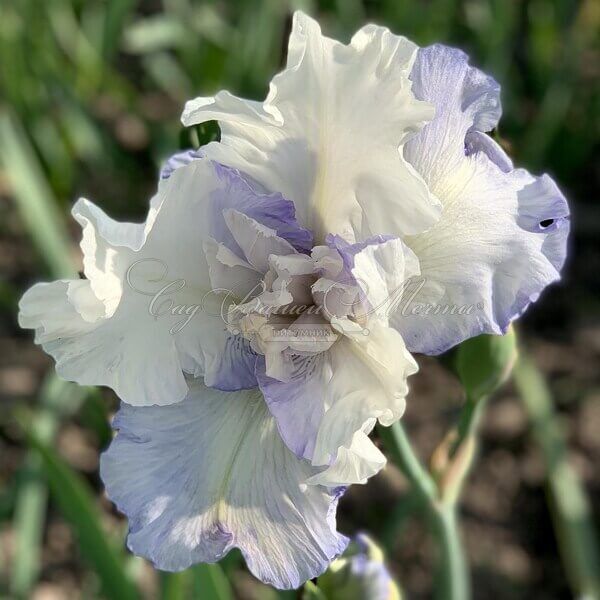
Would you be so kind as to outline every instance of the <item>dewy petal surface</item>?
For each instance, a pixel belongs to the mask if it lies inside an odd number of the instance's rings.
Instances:
[[[335,532],[335,512],[339,491],[304,483],[316,471],[284,446],[259,392],[221,393],[194,382],[187,398],[176,406],[139,408],[123,405],[113,424],[119,432],[101,461],[101,473],[109,496],[129,519],[128,545],[132,551],[149,559],[160,569],[174,571],[182,570],[197,562],[216,562],[234,547],[240,548],[250,569],[258,578],[279,588],[294,588],[323,572],[331,561],[345,549],[348,539]]]
[[[360,30],[348,46],[321,35],[319,24],[298,11],[294,16],[286,69],[273,79],[267,99],[263,104],[239,99],[224,91],[211,98],[201,98],[188,102],[182,117],[184,124],[191,125],[214,119],[219,121],[222,132],[221,142],[210,144],[202,150],[211,158],[247,173],[269,190],[280,193],[294,201],[300,223],[313,231],[317,242],[322,243],[327,233],[337,233],[352,241],[377,233],[415,234],[432,225],[439,216],[439,203],[430,193],[422,179],[402,156],[403,145],[433,116],[432,106],[414,98],[409,77],[417,47],[405,38],[392,35],[387,29],[369,25]]]
[[[557,280],[565,258],[569,211],[564,196],[548,176],[535,177],[521,169],[514,169],[503,151],[484,133],[497,125],[501,112],[498,83],[469,64],[466,55],[457,50],[437,45],[420,50],[412,73],[415,95],[436,105],[436,116],[406,147],[406,157],[422,175],[443,206],[442,217],[429,231],[404,239],[419,259],[422,281],[405,294],[403,306],[393,315],[392,322],[404,337],[410,351],[437,354],[468,338],[483,333],[503,333],[513,319],[519,316],[547,285]]]

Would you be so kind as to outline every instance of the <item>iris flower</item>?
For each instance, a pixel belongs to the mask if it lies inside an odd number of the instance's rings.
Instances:
[[[21,299],[20,322],[55,360],[58,375],[81,384],[110,386],[123,401],[113,424],[118,433],[101,460],[101,473],[109,496],[129,520],[128,548],[165,570],[180,570],[198,562],[215,562],[237,546],[256,577],[279,588],[293,588],[323,572],[349,541],[335,530],[336,503],[348,484],[363,483],[385,465],[385,458],[367,436],[377,422],[388,426],[403,415],[408,377],[418,369],[410,352],[437,354],[480,332],[501,334],[558,277],[566,254],[569,207],[552,179],[517,169],[488,132],[496,128],[501,112],[498,83],[470,65],[463,52],[438,45],[423,49],[381,27],[366,25],[345,45],[323,36],[316,22],[300,12],[295,14],[285,69],[273,79],[265,102],[242,100],[226,92],[188,102],[181,119],[187,126],[217,119],[222,140],[172,158],[165,167],[144,224],[118,223],[85,199],[75,203],[73,215],[83,228],[84,279],[35,284]]]
[[[353,540],[344,556],[335,560],[325,574],[318,579],[318,587],[323,596],[327,600],[401,600],[402,596],[398,587],[392,578],[385,564],[383,551],[377,544],[364,533],[359,533]]]

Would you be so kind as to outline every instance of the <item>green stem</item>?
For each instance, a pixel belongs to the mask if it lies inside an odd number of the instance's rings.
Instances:
[[[388,427],[379,429],[381,437],[394,461],[412,485],[427,511],[433,532],[439,545],[440,552],[437,582],[437,597],[443,600],[466,600],[470,597],[468,572],[457,524],[456,507],[454,503],[446,503],[440,502],[438,486],[417,456],[403,427],[399,421]]]
[[[453,446],[453,454],[468,436],[475,435],[480,419],[486,399],[486,397],[482,397],[478,399],[467,398],[464,406],[461,412],[457,426],[457,439]]]
[[[547,491],[552,518],[559,548],[571,586],[576,595],[583,598],[600,598],[600,549],[596,535],[596,531],[589,500],[582,482],[569,462],[567,443],[554,409],[550,391],[543,376],[532,361],[522,353],[513,373],[516,386],[528,412],[532,427],[532,432],[541,449],[546,465]]]
[[[419,459],[413,450],[409,439],[401,423],[399,421],[388,427],[380,427],[379,432],[382,439],[394,461],[409,481],[411,483],[423,502],[427,504],[436,499],[438,490],[435,482],[428,472],[421,464]]]
[[[432,528],[436,535],[439,546],[439,562],[436,583],[435,597],[441,600],[468,600],[470,596],[469,574],[458,526],[458,521],[455,506],[444,504],[431,507],[430,513]]]

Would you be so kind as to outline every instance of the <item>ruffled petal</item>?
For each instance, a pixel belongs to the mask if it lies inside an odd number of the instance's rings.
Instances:
[[[221,142],[203,148],[207,155],[221,163],[233,166],[250,175],[267,189],[280,192],[295,203],[300,222],[314,232],[317,241],[322,243],[327,233],[339,233],[349,240],[362,239],[374,233],[413,234],[428,228],[439,217],[439,203],[430,193],[420,177],[402,156],[403,144],[433,116],[430,105],[415,100],[408,77],[417,47],[404,38],[392,35],[387,29],[369,25],[359,31],[347,46],[321,35],[318,23],[298,11],[294,16],[286,69],[273,79],[268,97],[263,104],[239,99],[224,91],[211,98],[199,98],[187,103],[181,120],[188,126],[217,118],[222,130]]]
[[[406,145],[405,156],[429,184],[451,173],[465,158],[465,139],[468,133],[476,131],[487,132],[495,127],[501,115],[500,86],[493,78],[468,65],[468,56],[461,51],[438,44],[418,51],[416,60],[410,76],[413,81],[413,91],[418,98],[432,103],[435,107],[435,118]]]
[[[210,238],[204,244],[204,250],[209,269],[210,280],[213,290],[223,290],[224,294],[230,293],[235,298],[244,299],[255,290],[259,292],[262,279],[262,274],[226,246]]]
[[[329,246],[336,249],[342,259],[343,267],[337,278],[338,282],[358,288],[357,298],[359,302],[352,307],[355,315],[362,319],[377,317],[387,323],[390,312],[394,307],[398,297],[401,297],[409,280],[419,275],[420,271],[418,260],[413,251],[398,238],[391,236],[374,236],[360,243],[348,244],[339,236],[329,236],[326,241]],[[323,306],[327,313],[337,315],[334,311],[329,311],[328,294],[324,293]],[[333,294],[334,307],[338,305],[338,298]],[[330,291],[335,291],[337,287],[333,286]]]
[[[84,274],[90,282],[94,294],[105,304],[107,316],[113,315],[121,299],[126,272],[131,264],[133,254],[141,248],[145,242],[145,228],[144,224],[118,222],[110,218],[98,207],[88,200],[82,198],[76,202],[72,209],[72,215],[82,228],[82,239],[80,244],[83,254]]]
[[[345,549],[349,540],[335,531],[335,512],[339,491],[329,491],[322,486],[306,486],[306,481],[315,471],[307,462],[297,459],[280,440],[275,425],[258,392],[220,393],[193,382],[188,398],[176,406],[137,408],[123,405],[113,424],[119,432],[101,461],[101,474],[109,496],[129,520],[128,546],[135,553],[146,557],[162,570],[179,571],[199,562],[216,562],[236,546],[240,549],[252,573],[264,582],[279,588],[295,588],[324,571],[332,560]]]
[[[215,172],[215,165],[207,159],[199,159],[177,169],[160,184],[144,224],[117,223],[88,201],[79,201],[72,212],[82,226],[85,273],[88,278],[85,282],[66,282],[33,288],[21,301],[21,325],[37,330],[36,339],[56,359],[58,375],[84,385],[105,385],[110,387],[126,402],[136,405],[164,404],[181,400],[188,392],[182,370],[195,376],[207,376],[209,382],[228,389],[247,388],[253,380],[252,355],[244,356],[225,382],[223,370],[232,362],[230,334],[223,317],[223,305],[227,296],[212,290],[205,246],[210,240],[210,226],[214,212],[220,210],[219,202],[212,202],[214,193],[225,185]],[[87,309],[75,310],[73,305],[91,304]]]
[[[407,144],[406,155],[444,205],[439,221],[428,231],[405,240],[420,260],[421,276],[405,293],[401,305],[392,317],[392,323],[402,334],[410,351],[434,354],[442,352],[465,339],[483,333],[501,334],[550,283],[559,279],[559,271],[565,259],[569,212],[564,196],[548,176],[535,177],[523,170],[515,170],[503,151],[484,132],[495,126],[500,115],[499,86],[494,80],[469,65],[463,52],[441,46],[434,46],[420,51],[412,73],[415,95],[436,105],[436,118]]]
[[[266,273],[269,268],[268,258],[271,254],[280,255],[295,254],[295,250],[291,244],[277,235],[276,231],[261,224],[243,213],[233,209],[226,209],[223,214],[227,226],[236,242],[241,249],[244,257],[252,267],[261,273]]]
[[[87,321],[69,299],[74,286],[87,285],[86,297],[93,298],[90,307],[103,304],[91,293],[89,280],[71,282],[61,281],[33,286],[21,299],[19,321],[21,326],[36,329],[36,341],[55,359],[57,374],[64,379],[84,385],[108,385],[122,398],[141,404],[159,404],[179,400],[185,396],[187,389],[173,340],[167,329],[153,326],[152,319],[143,306],[125,308],[127,303],[122,303],[112,317]],[[144,310],[135,327],[131,322],[132,316]],[[78,297],[83,295],[79,289]]]
[[[266,375],[263,359],[257,362],[257,379],[270,411],[275,418],[283,440],[296,455],[308,459],[315,465],[331,468],[311,480],[328,485],[344,485],[352,483],[363,483],[386,463],[367,436],[377,421],[389,426],[402,415],[408,390],[406,379],[417,370],[416,364],[404,346],[401,336],[394,330],[374,321],[372,329],[362,329],[351,337],[341,336],[328,351],[318,355],[294,357],[295,369],[284,382]]]
[[[369,478],[378,473],[385,465],[387,461],[385,457],[369,438],[368,434],[372,426],[370,422],[365,426],[365,431],[361,430],[355,432],[348,447],[343,446],[339,447],[336,456],[331,465],[323,471],[312,476],[308,481],[311,485],[323,485],[329,487],[344,486],[352,483],[365,484]]]

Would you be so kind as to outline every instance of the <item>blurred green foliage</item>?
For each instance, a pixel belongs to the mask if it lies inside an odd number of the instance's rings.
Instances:
[[[76,271],[80,264],[73,246],[79,235],[68,218],[68,210],[78,195],[90,196],[116,217],[140,220],[155,186],[158,166],[170,153],[193,144],[193,133],[183,130],[178,119],[185,100],[224,88],[247,97],[263,98],[272,75],[281,67],[292,10],[300,8],[318,17],[325,32],[344,41],[367,20],[383,24],[423,45],[440,42],[461,47],[471,55],[472,62],[494,75],[502,83],[505,115],[496,134],[520,165],[552,172],[566,189],[576,212],[585,213],[590,204],[600,119],[600,94],[598,90],[600,3],[592,0],[158,0],[0,0],[0,196],[10,200],[19,219],[0,219],[0,235],[23,241],[24,255],[0,285],[0,309],[9,335],[19,335],[13,320],[17,300],[24,287],[37,280]],[[91,526],[96,509],[89,487],[98,483],[83,479],[51,450],[53,435],[62,420],[76,417],[103,444],[107,441],[106,404],[94,397],[73,399],[72,410],[56,409],[56,396],[70,398],[73,394],[49,376],[31,413],[24,417],[33,445],[15,480],[0,490],[0,521],[14,518],[20,557],[26,557],[12,575],[0,566],[0,595],[28,596],[38,576],[41,529],[46,508],[46,479],[67,520],[93,547],[81,552],[100,577],[87,584],[86,597],[92,597],[121,578],[124,583],[137,566],[132,560],[128,573],[110,575],[117,562],[103,546],[101,531]],[[194,571],[193,575],[165,576],[162,587],[163,598],[189,597],[193,588],[203,598],[227,598],[232,594],[217,567]],[[14,438],[11,413],[0,415],[0,436]],[[278,597],[264,590],[264,598]]]

